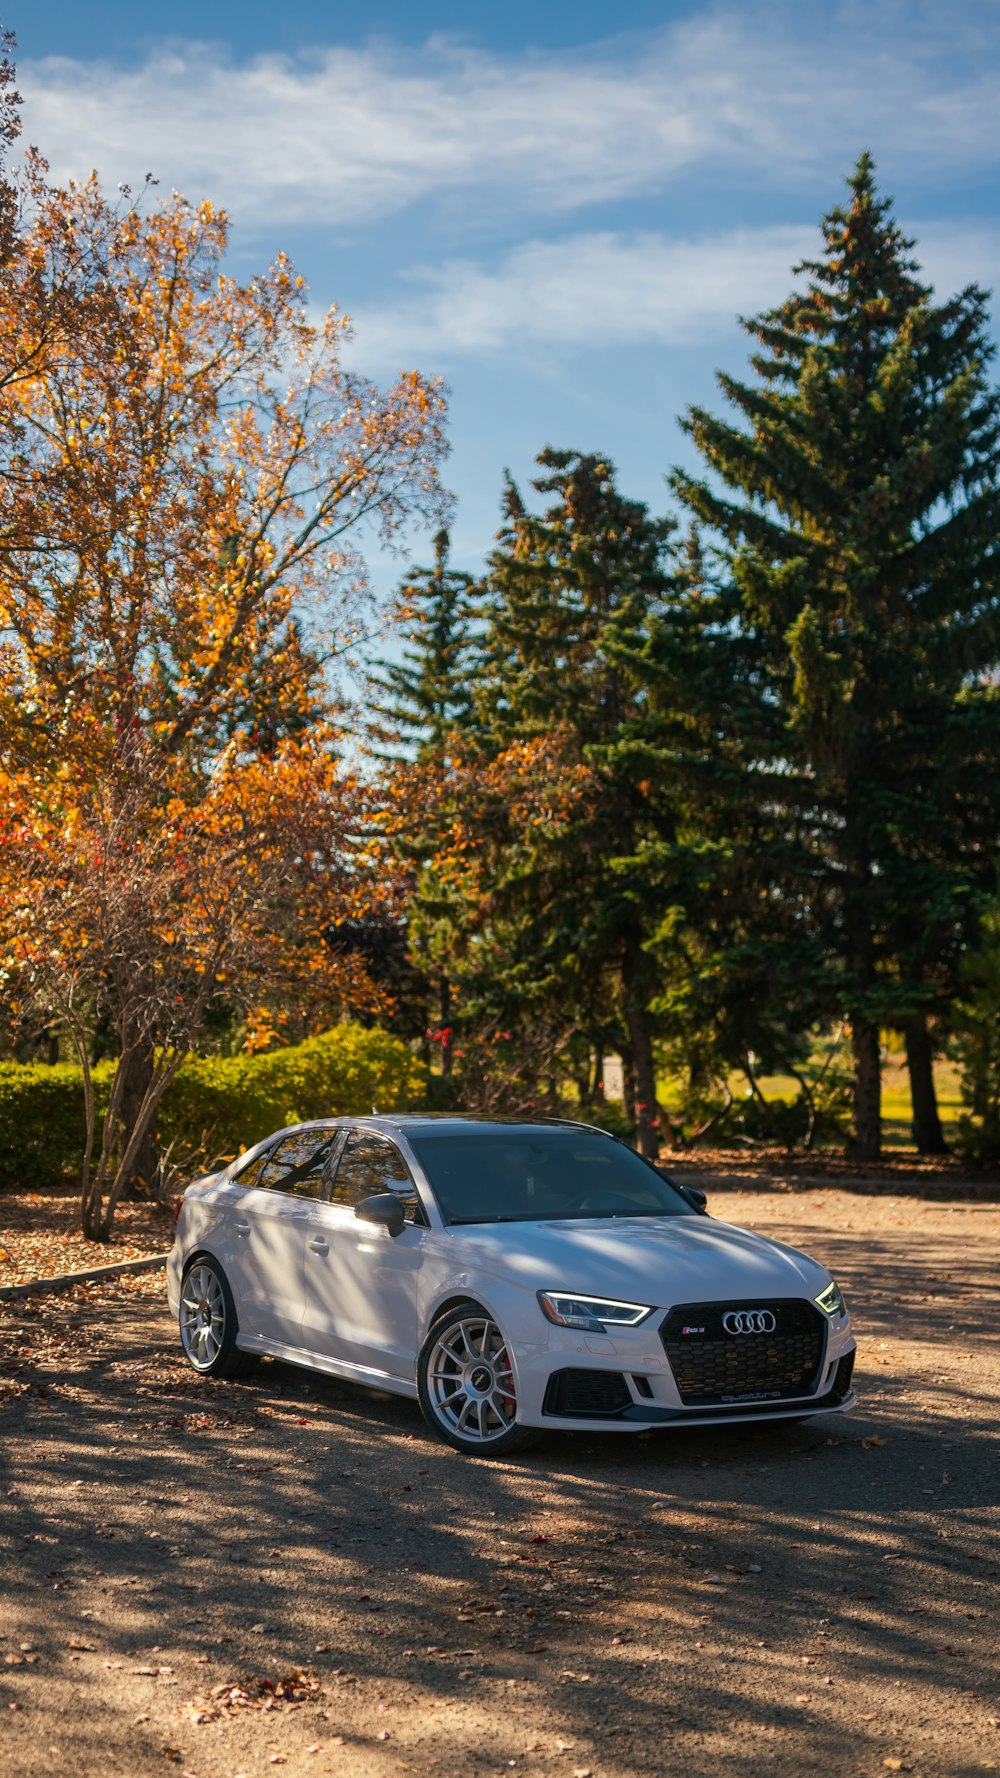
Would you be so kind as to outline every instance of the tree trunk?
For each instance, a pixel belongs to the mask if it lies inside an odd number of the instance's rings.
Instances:
[[[623,1108],[627,1121],[634,1126],[636,1117],[636,1096],[635,1073],[631,1055],[622,1055],[622,1100]]]
[[[854,1074],[852,1151],[860,1159],[874,1161],[881,1157],[881,1070],[879,1022],[871,1017],[871,998],[877,986],[876,946],[872,915],[872,863],[867,824],[871,775],[875,772],[871,762],[871,736],[874,729],[870,686],[859,708],[859,768],[853,796],[848,798],[846,821],[849,838],[854,829],[844,902],[844,925],[848,942],[847,961],[853,984],[849,1007]]]
[[[623,995],[625,1019],[629,1035],[636,1093],[636,1135],[639,1152],[648,1159],[655,1159],[659,1151],[660,1135],[658,1124],[655,1071],[649,1025],[640,985],[642,978],[642,955],[637,939],[632,939],[627,945],[623,973]]]
[[[912,1132],[915,1143],[920,1154],[939,1155],[948,1152],[939,1116],[933,1070],[933,1051],[926,1016],[921,1013],[914,1016],[903,1026],[912,1102]]]
[[[152,1046],[142,1044],[134,1046],[123,1060],[124,1077],[121,1100],[121,1139],[124,1151],[138,1119],[153,1076],[154,1058]],[[155,1189],[159,1171],[159,1154],[153,1125],[144,1134],[129,1170],[122,1194],[127,1200],[151,1196]]]
[[[452,1034],[451,1027],[451,990],[449,978],[443,974],[440,979],[440,999],[439,997],[441,1040],[441,1064],[443,1077],[450,1077],[453,1071]]]
[[[881,1069],[878,1025],[867,1020],[854,1019],[851,1028],[854,1069],[854,1130],[853,1151],[861,1160],[879,1160],[881,1152]]]

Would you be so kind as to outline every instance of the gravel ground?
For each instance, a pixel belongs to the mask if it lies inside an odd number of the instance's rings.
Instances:
[[[715,1214],[781,1234],[828,1260],[852,1297],[861,1345],[858,1410],[800,1425],[626,1438],[551,1437],[519,1461],[491,1464],[463,1460],[429,1438],[414,1407],[268,1363],[250,1383],[204,1383],[182,1365],[156,1274],[0,1307],[0,1703],[4,1778],[180,1773],[181,1778],[255,1778],[266,1771],[379,1778],[410,1772],[636,1778],[650,1774],[962,1774],[1000,1769],[1000,1679],[997,1666],[998,1462],[997,1207],[821,1191],[714,1191]]]

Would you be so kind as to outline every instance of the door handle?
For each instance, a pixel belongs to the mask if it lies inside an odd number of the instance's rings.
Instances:
[[[235,1223],[236,1233],[241,1236],[248,1236],[251,1232],[251,1228],[250,1223],[239,1221]]]
[[[311,1251],[321,1255],[328,1253],[329,1249],[328,1243],[322,1237],[316,1237],[309,1241],[308,1245]]]

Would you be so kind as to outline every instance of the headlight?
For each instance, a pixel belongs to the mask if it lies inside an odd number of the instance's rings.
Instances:
[[[846,1315],[847,1307],[844,1297],[836,1284],[832,1281],[813,1301],[831,1318]]]
[[[605,1332],[608,1326],[635,1326],[652,1312],[649,1306],[553,1291],[540,1291],[536,1294],[543,1313],[549,1321],[557,1325],[595,1332]]]

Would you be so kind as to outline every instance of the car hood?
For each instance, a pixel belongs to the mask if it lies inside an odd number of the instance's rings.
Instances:
[[[676,1303],[741,1298],[816,1296],[830,1279],[827,1270],[804,1254],[764,1236],[705,1216],[681,1216],[475,1225],[453,1230],[452,1239],[473,1264],[483,1265],[533,1289],[561,1289],[666,1307]]]

